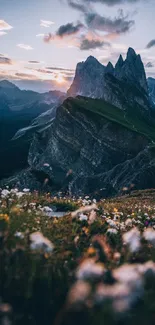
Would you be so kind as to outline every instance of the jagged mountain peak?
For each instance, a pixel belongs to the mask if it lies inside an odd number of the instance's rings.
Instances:
[[[120,53],[120,55],[117,62],[115,66],[116,69],[119,69],[123,66],[124,62],[122,55]]]
[[[129,46],[127,53],[127,59],[129,60],[137,57],[137,55],[134,49],[130,47]]]
[[[89,56],[84,63],[86,65],[91,64],[101,66],[103,66],[95,57],[91,56]]]
[[[105,73],[109,73],[113,74],[114,72],[114,67],[112,63],[110,62],[108,62],[107,66],[105,68]]]
[[[15,89],[19,89],[16,85],[11,82],[7,80],[1,80],[0,83],[0,87],[4,88]]]

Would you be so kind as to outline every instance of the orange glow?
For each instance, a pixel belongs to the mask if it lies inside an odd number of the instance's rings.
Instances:
[[[65,81],[62,75],[60,74],[58,75],[57,75],[56,79],[57,83],[61,84],[65,82]]]

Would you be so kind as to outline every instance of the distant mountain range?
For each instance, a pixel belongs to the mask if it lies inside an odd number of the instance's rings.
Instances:
[[[52,114],[52,110],[43,113],[33,121],[30,126],[17,132],[15,138],[22,143],[28,139],[29,135],[33,136],[28,157],[28,168],[1,183],[22,188],[26,186],[32,189],[45,190],[64,190],[75,195],[91,194],[92,196],[96,193],[102,196],[107,196],[121,193],[123,187],[129,187],[133,186],[137,189],[155,187],[155,143],[154,92],[154,81],[146,78],[144,66],[140,56],[130,47],[125,60],[120,56],[115,66],[110,63],[105,67],[91,56],[84,62],[78,64],[73,82],[67,93],[68,98],[61,105],[55,106],[56,117]]]
[[[0,178],[8,176],[18,169],[23,168],[27,165],[27,158],[29,147],[29,138],[17,142],[11,141],[14,135],[20,128],[24,128],[29,126],[35,118],[36,118],[41,114],[46,112],[50,110],[53,117],[55,116],[55,108],[62,102],[65,97],[65,94],[58,91],[52,91],[47,93],[41,94],[31,91],[23,91],[10,82],[5,80],[0,81],[0,158]]]

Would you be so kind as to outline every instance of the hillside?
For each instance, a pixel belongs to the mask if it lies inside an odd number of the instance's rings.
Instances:
[[[126,107],[125,111],[120,109],[101,99],[94,99],[83,97],[78,96],[77,98],[71,99],[70,97],[70,104],[73,108],[76,107],[83,110],[90,111],[94,113],[102,116],[106,118],[111,121],[115,122],[131,130],[144,135],[150,139],[151,141],[155,141],[155,119],[149,119],[143,116],[142,112],[141,107],[137,105],[134,107]]]

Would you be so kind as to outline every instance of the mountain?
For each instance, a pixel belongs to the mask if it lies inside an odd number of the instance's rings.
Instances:
[[[88,194],[94,196],[96,192],[101,196],[109,196],[121,193],[124,187],[140,189],[155,187],[155,119],[152,114],[152,109],[144,67],[140,57],[133,49],[129,48],[125,61],[120,55],[115,67],[110,63],[105,67],[94,58],[90,56],[84,63],[78,63],[74,80],[68,92],[72,97],[67,98],[57,109],[55,118],[51,115],[51,111],[44,113],[31,124],[28,134],[34,133],[28,156],[28,168],[1,183],[12,186],[25,187],[45,191],[63,190],[68,192],[72,195],[84,195]],[[16,133],[16,138],[22,139],[20,132]]]
[[[115,106],[125,110],[127,105],[133,106],[133,103],[137,105],[141,105],[144,114],[149,115],[148,107],[150,107],[150,100],[148,94],[148,88],[144,66],[141,59],[140,55],[137,55],[133,49],[129,47],[125,61],[124,59],[120,56],[114,68],[110,61],[106,67],[105,67],[94,58],[90,57],[84,62],[78,64],[76,70],[75,77],[71,86],[68,91],[68,95],[74,97],[78,95],[85,96],[93,98],[100,98],[104,99]]]
[[[16,86],[12,83],[6,80],[2,80],[4,81],[0,81],[0,157],[1,155],[0,164],[0,179],[4,177],[8,177],[14,172],[18,170],[27,166],[27,158],[29,149],[30,141],[29,137],[17,140],[15,143],[12,139],[16,132],[20,129],[29,127],[33,121],[35,119],[42,114],[50,110],[52,117],[55,117],[56,108],[63,100],[65,94],[58,91],[52,91],[42,94],[37,93],[32,91],[22,91]]]
[[[155,105],[155,79],[153,78],[148,78],[147,82],[148,80],[148,84],[150,97],[154,105]]]
[[[103,95],[103,91],[102,87],[103,83],[103,79],[105,68],[101,63],[99,63],[97,59],[91,56],[89,56],[85,62],[78,63],[76,68],[75,77],[73,82],[67,94],[74,97],[78,95],[85,96],[93,98],[101,98]]]
[[[65,94],[61,92],[56,90],[47,92],[42,94],[33,91],[27,90],[21,90],[11,82],[6,80],[2,80],[1,82],[0,80],[0,117],[2,112],[2,110],[4,115],[6,111],[4,109],[4,102],[6,106],[7,104],[7,109],[10,113],[13,112],[18,112],[24,110],[29,110],[34,116],[33,111],[33,107],[36,111],[36,106],[42,104],[51,104],[55,105],[55,104],[60,102],[61,97],[65,97]],[[39,112],[38,116],[40,114],[40,110]],[[43,108],[42,113],[44,110]]]
[[[29,168],[23,171],[14,177],[9,179],[5,184],[22,188],[26,186],[32,189],[45,190],[62,190],[69,191],[73,195],[82,195],[89,194],[94,195],[97,193],[102,196],[109,196],[120,193],[123,187],[130,187],[133,183],[136,189],[154,187],[155,185],[155,180],[153,176],[155,172],[155,120],[148,122],[138,109],[135,115],[135,109],[129,111],[124,116],[124,111],[102,100],[85,98],[80,96],[74,99],[69,97],[57,110],[56,117],[52,122],[52,126],[42,132],[36,133],[31,144],[28,158]],[[48,181],[45,185],[45,180]]]

